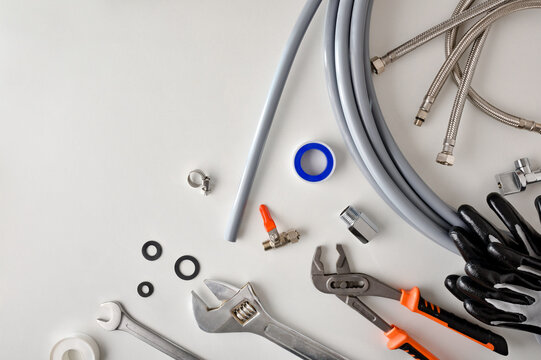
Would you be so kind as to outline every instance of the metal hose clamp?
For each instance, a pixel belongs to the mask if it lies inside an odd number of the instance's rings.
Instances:
[[[211,192],[210,183],[210,177],[206,175],[203,171],[199,169],[195,169],[195,170],[190,171],[189,175],[188,173],[187,181],[190,186],[194,188],[201,188],[202,191],[205,196],[209,194]],[[194,178],[196,179],[198,180],[194,180]]]

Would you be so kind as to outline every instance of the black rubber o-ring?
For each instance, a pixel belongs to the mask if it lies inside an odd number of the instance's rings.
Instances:
[[[137,288],[137,291],[140,296],[144,298],[148,297],[152,295],[154,291],[154,287],[151,282],[146,281],[141,283],[140,283]],[[146,286],[148,289],[147,293],[146,291],[145,293],[144,289]]]
[[[160,258],[162,254],[162,246],[156,241],[151,240],[145,243],[142,248],[142,253],[145,259],[152,261],[156,260]],[[148,253],[148,248],[152,246],[156,248],[156,254],[152,255]]]
[[[179,258],[175,263],[175,272],[178,277],[183,280],[191,280],[193,279],[199,274],[200,270],[200,264],[196,258],[190,255],[184,255]],[[181,272],[180,267],[180,266],[183,261],[189,261],[193,263],[195,268],[193,273],[190,275],[186,275]]]

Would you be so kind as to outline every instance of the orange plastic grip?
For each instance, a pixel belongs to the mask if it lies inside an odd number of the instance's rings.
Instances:
[[[411,311],[422,315],[437,323],[450,329],[492,351],[496,352],[503,355],[508,355],[507,343],[503,337],[455,315],[426,300],[421,297],[419,288],[415,287],[410,290],[401,290],[402,294],[400,303]]]
[[[264,224],[266,231],[269,232],[274,229],[276,229],[276,226],[274,222],[266,205],[262,204],[259,208]]]
[[[415,359],[422,360],[439,360],[439,359],[418,343],[409,336],[407,332],[393,325],[392,324],[392,329],[384,333],[388,339],[387,346],[390,350],[400,349],[406,352]]]
[[[400,304],[404,306],[413,312],[418,312],[418,306],[420,298],[420,291],[418,287],[415,287],[408,291],[406,290],[401,290],[402,293],[400,301]]]

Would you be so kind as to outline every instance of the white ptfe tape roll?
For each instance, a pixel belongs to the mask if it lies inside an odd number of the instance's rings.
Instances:
[[[53,348],[50,356],[50,360],[66,360],[65,355],[70,351],[78,352],[80,357],[84,360],[100,360],[100,353],[98,345],[94,339],[87,335],[83,334],[77,334],[70,337],[60,340]]]

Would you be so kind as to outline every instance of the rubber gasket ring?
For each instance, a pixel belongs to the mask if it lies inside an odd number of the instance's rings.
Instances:
[[[149,261],[154,261],[160,258],[162,254],[163,250],[161,244],[156,241],[152,240],[145,243],[142,248],[142,253],[145,259]],[[152,255],[148,253],[148,248],[152,246],[156,248],[156,254]]]
[[[199,274],[200,270],[200,264],[198,260],[194,257],[190,255],[184,255],[179,258],[175,263],[175,265],[174,269],[176,274],[180,279],[185,280],[191,280],[193,279]],[[193,273],[190,275],[186,275],[181,272],[180,267],[180,266],[183,261],[189,261],[193,263],[195,268]]]
[[[143,282],[142,282],[138,285],[137,290],[138,293],[141,297],[146,298],[152,295],[154,291],[154,287],[151,282],[145,281]],[[146,292],[144,292],[144,288],[145,286],[148,287],[148,291]]]

